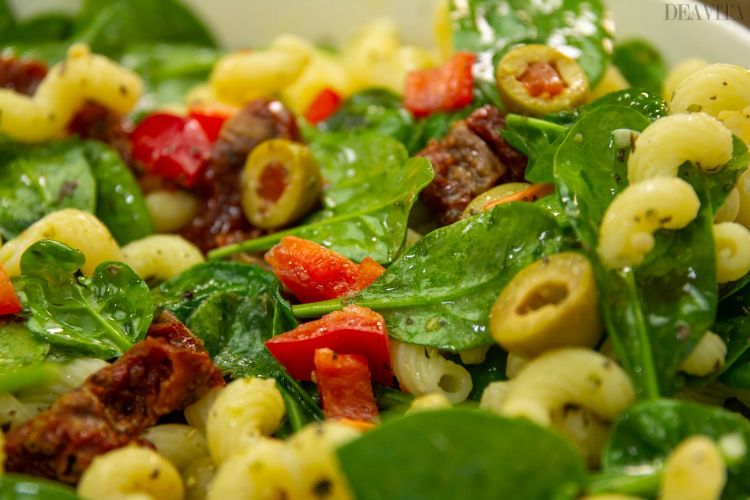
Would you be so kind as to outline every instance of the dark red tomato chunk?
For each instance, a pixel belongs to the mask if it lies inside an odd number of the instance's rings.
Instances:
[[[345,419],[357,421],[372,422],[378,421],[379,415],[372,388],[367,359],[360,355],[348,354],[339,354],[329,348],[322,348],[315,351],[314,360],[316,380],[322,403],[324,413],[327,419]]]
[[[330,313],[317,320],[302,324],[290,331],[272,338],[266,342],[266,346],[271,353],[287,370],[294,377],[301,380],[311,380],[311,375],[314,368],[313,361],[315,351],[322,348],[328,348],[340,354],[358,354],[364,356],[368,361],[374,380],[391,386],[393,378],[387,332],[384,320],[381,315],[367,308],[356,306],[347,306],[343,310]]]
[[[456,52],[449,61],[437,68],[410,72],[406,78],[404,96],[404,105],[414,116],[421,117],[437,111],[450,111],[462,108],[471,103],[473,99],[473,78],[472,67],[476,58],[474,53],[467,52]]]
[[[211,143],[199,122],[195,119],[163,113],[156,113],[145,118],[132,133],[132,158],[142,163],[147,171],[161,177],[168,179],[188,188],[192,187],[201,174],[210,156]]]
[[[530,96],[537,97],[545,95],[550,98],[560,93],[565,87],[564,83],[560,75],[554,66],[550,63],[546,61],[538,61],[530,64],[518,80],[524,84]]]
[[[385,270],[371,258],[366,258],[358,264],[316,243],[291,236],[282,238],[281,242],[266,253],[265,260],[270,264],[279,280],[302,302],[313,302],[336,298],[354,293],[368,286]]]
[[[10,89],[22,94],[31,96],[35,93],[36,89],[47,73],[47,65],[43,62],[30,59],[21,59],[13,57],[0,56],[0,88]]]
[[[320,92],[308,107],[304,114],[304,116],[310,123],[315,124],[325,120],[335,113],[341,105],[342,99],[340,95],[331,88],[325,88]]]
[[[1,264],[0,267],[0,316],[20,313],[22,308],[21,304],[8,275]]]

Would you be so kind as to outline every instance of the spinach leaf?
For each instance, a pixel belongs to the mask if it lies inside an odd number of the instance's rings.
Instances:
[[[43,386],[54,383],[59,379],[60,373],[59,366],[52,363],[38,363],[24,366],[18,366],[14,368],[0,371],[0,394],[12,393],[32,387]]]
[[[14,321],[9,322],[0,323],[0,372],[4,372],[20,366],[25,366],[40,363],[45,360],[50,349],[50,345],[47,343],[38,339],[28,328],[24,322]]]
[[[76,208],[94,213],[96,205],[96,185],[85,151],[74,141],[61,141],[37,145],[30,145],[7,141],[0,141],[0,177],[3,181],[0,185],[0,238],[4,240],[12,239],[37,220],[49,213],[64,208]]]
[[[67,38],[72,33],[73,25],[73,18],[64,13],[52,12],[46,12],[24,20],[16,25],[8,34],[7,40],[11,43],[37,43],[52,42]],[[3,13],[0,9],[0,17]]]
[[[661,55],[655,47],[643,39],[633,39],[616,44],[612,56],[612,61],[632,87],[640,87],[657,94],[661,92],[663,82],[667,74],[667,66]]]
[[[655,397],[662,391],[672,391],[678,367],[700,337],[714,322],[717,304],[717,287],[715,279],[715,257],[712,242],[713,205],[721,202],[726,194],[726,184],[734,181],[741,170],[731,162],[717,173],[705,174],[688,163],[681,168],[680,175],[693,184],[701,200],[701,208],[696,220],[682,230],[657,233],[655,248],[638,269],[607,270],[599,262],[596,250],[599,225],[609,203],[626,186],[626,151],[615,151],[610,135],[614,129],[625,128],[641,131],[650,121],[637,111],[620,106],[601,106],[580,118],[570,130],[555,156],[555,174],[559,194],[575,231],[594,266],[606,326],[619,359],[632,378],[641,396]],[[741,156],[741,148],[737,145],[736,156]]]
[[[81,10],[72,41],[88,43],[92,51],[118,59],[128,47],[139,43],[162,42],[187,43],[206,46],[215,46],[214,40],[210,33],[192,12],[177,0],[86,0]]]
[[[575,498],[583,482],[584,466],[576,451],[558,434],[521,419],[509,419],[478,411],[453,409],[419,413],[391,420],[339,448],[337,452],[342,469],[356,497],[361,500],[386,498],[395,499],[469,498],[474,499],[520,498],[530,500]],[[533,470],[533,479],[528,475]]]
[[[323,192],[324,210],[312,217],[309,223],[274,233],[270,235],[217,249],[209,253],[209,258],[216,259],[241,251],[256,251],[267,250],[285,236],[292,235],[318,242],[351,259],[359,261],[368,256],[383,264],[393,261],[402,249],[405,238],[409,213],[421,190],[432,181],[435,172],[426,158],[409,158],[404,146],[394,139],[370,132],[320,134],[310,146],[321,167],[323,176],[331,186]]]
[[[16,25],[15,15],[8,4],[8,0],[0,0],[0,43],[6,45],[11,38],[11,35]]]
[[[43,240],[33,244],[23,254],[21,260],[21,276],[13,281],[24,308],[31,314],[27,324],[30,330],[53,346],[107,359],[121,355],[133,344],[144,337],[153,316],[154,308],[147,285],[125,263],[105,262],[99,265],[91,277],[79,279],[75,274],[86,259],[81,252],[51,240]]]
[[[507,353],[498,346],[493,344],[488,351],[484,361],[482,363],[474,365],[466,365],[465,367],[471,375],[472,379],[472,390],[468,398],[472,400],[480,400],[483,392],[490,383],[501,380],[507,380],[506,371]]]
[[[513,114],[507,114],[506,119],[506,127],[500,132],[504,139],[511,145],[528,157],[528,162],[525,174],[526,179],[533,182],[541,183],[554,182],[553,173],[553,166],[554,154],[561,143],[567,131],[566,127],[544,120]]]
[[[571,124],[580,117],[602,106],[617,105],[625,106],[638,111],[652,121],[668,115],[668,107],[666,102],[661,96],[659,92],[654,92],[640,88],[631,88],[607,94],[589,103],[572,110],[568,110],[562,111],[545,116],[545,120],[552,121],[559,124],[566,125]]]
[[[504,52],[518,43],[539,43],[558,47],[565,46],[577,49],[577,61],[587,76],[591,87],[595,86],[602,77],[609,60],[608,47],[612,40],[612,33],[605,27],[605,8],[601,0],[541,0],[533,3],[523,0],[469,0],[465,2],[451,1],[451,14],[454,49],[478,53],[478,61],[474,72],[482,79],[494,82],[495,64]]]
[[[37,477],[18,474],[6,474],[0,475],[0,498],[7,500],[79,500],[80,498],[70,486],[64,484],[43,479]]]
[[[299,317],[315,316],[341,307],[343,302],[360,304],[378,311],[384,316],[390,336],[399,340],[451,350],[459,350],[493,343],[487,330],[489,310],[500,292],[518,271],[543,256],[561,251],[561,230],[554,218],[538,206],[526,203],[512,203],[498,206],[489,211],[433,231],[414,244],[371,285],[352,298],[293,306],[293,312]]]
[[[241,263],[216,261],[199,264],[163,283],[151,293],[157,305],[170,310],[190,328],[202,340],[217,365],[226,373],[233,377],[252,376],[275,378],[287,404],[297,417],[306,421],[322,419],[322,413],[313,399],[278,363],[265,347],[265,341],[276,335],[292,329],[296,324],[288,303],[280,296],[280,284],[273,274],[258,267]]]
[[[132,241],[140,239],[152,233],[153,229],[151,219],[141,190],[131,171],[116,152],[102,143],[91,141],[86,141],[83,146],[96,182],[97,201],[95,214],[109,229],[120,245],[124,245]]]
[[[669,400],[656,400],[638,404],[620,416],[613,427],[603,455],[603,469],[611,476],[628,476],[628,466],[653,466],[656,471],[660,469],[669,453],[683,440],[692,435],[704,435],[716,440],[727,434],[740,434],[746,443],[750,443],[750,422],[742,416],[717,407],[710,407],[694,403]],[[727,467],[727,481],[722,494],[722,498],[745,498],[750,488],[750,457],[746,454],[741,460]],[[634,492],[643,494],[656,493],[654,490]]]
[[[711,329],[723,339],[727,347],[724,367],[720,371],[705,379],[709,381],[719,377],[721,382],[733,388],[750,389],[750,290],[745,287],[724,301],[720,302],[717,320]]]

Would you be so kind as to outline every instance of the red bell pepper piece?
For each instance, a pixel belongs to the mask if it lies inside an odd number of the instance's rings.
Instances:
[[[322,348],[315,351],[314,360],[316,381],[321,399],[324,413],[327,419],[346,419],[355,421],[376,422],[379,416],[372,388],[369,369],[367,360],[363,356],[352,354],[339,354],[328,348]]]
[[[133,158],[142,163],[149,172],[173,181],[188,188],[194,185],[206,164],[210,154],[211,144],[200,123],[195,119],[163,113],[157,113],[146,117],[131,134]]]
[[[1,264],[0,267],[0,316],[7,315],[16,314],[20,312],[22,308],[21,304],[8,275]]]
[[[432,69],[413,71],[407,75],[404,94],[404,105],[415,117],[422,117],[436,111],[450,111],[459,109],[471,103],[473,99],[473,85],[474,81],[472,69],[476,56],[470,52],[457,52],[446,62],[442,66]]]
[[[530,96],[535,97],[545,94],[550,97],[558,94],[564,89],[565,85],[560,75],[554,66],[546,61],[532,62],[518,79],[526,88]]]
[[[188,116],[198,122],[205,133],[209,141],[212,143],[218,139],[221,128],[226,121],[233,113],[227,109],[222,109],[216,106],[202,106],[197,105],[189,107]]]
[[[314,242],[291,236],[287,236],[265,254],[265,258],[281,282],[303,303],[331,299],[352,294],[367,287],[385,271],[376,261],[368,257],[358,264]]]
[[[368,361],[374,380],[387,385],[393,385],[393,377],[387,332],[384,320],[381,315],[365,307],[350,305],[341,310],[330,313],[317,320],[302,324],[290,331],[272,338],[265,343],[268,350],[287,370],[294,377],[301,380],[311,380],[311,374],[314,368],[314,354],[317,349],[328,348],[342,354],[356,354],[364,356]]]
[[[325,88],[318,94],[305,111],[304,116],[310,123],[315,124],[325,120],[336,112],[341,105],[342,99],[340,95],[334,90],[330,88]]]

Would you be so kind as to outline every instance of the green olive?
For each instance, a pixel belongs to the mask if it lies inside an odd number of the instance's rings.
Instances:
[[[255,226],[267,229],[283,227],[302,217],[312,208],[319,198],[322,184],[320,168],[307,146],[285,139],[270,139],[256,146],[248,157],[242,175],[242,206],[247,219]]]
[[[592,268],[587,258],[578,253],[566,252],[541,259],[521,270],[504,289],[492,307],[490,314],[490,331],[495,341],[506,350],[523,356],[532,357],[551,349],[572,346],[593,347],[601,336],[602,326],[599,314],[596,287]]]
[[[517,47],[506,53],[499,61],[496,72],[496,78],[499,94],[508,111],[536,116],[540,116],[577,106],[585,101],[589,88],[586,76],[582,69],[574,60],[555,49],[546,45],[532,44]]]
[[[487,205],[522,191],[531,185],[523,182],[513,182],[499,185],[492,188],[477,196],[467,205],[462,214],[462,218],[466,218],[485,211]]]

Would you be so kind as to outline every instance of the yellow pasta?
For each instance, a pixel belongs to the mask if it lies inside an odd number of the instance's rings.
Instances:
[[[210,486],[214,476],[216,467],[213,460],[207,456],[194,461],[186,467],[183,473],[183,478],[185,489],[185,500],[203,500],[207,497]]]
[[[147,194],[145,197],[147,207],[156,232],[173,232],[177,231],[183,227],[193,219],[197,213],[199,208],[199,201],[195,196],[185,191],[179,190],[174,191],[168,190],[160,190]]]
[[[617,364],[595,351],[583,348],[566,348],[545,353],[531,361],[513,381],[501,405],[501,413],[506,416],[525,417],[541,425],[550,426],[552,419],[552,413],[568,405],[576,405],[590,412],[602,420],[608,422],[613,420],[634,402],[635,394],[628,375]]]
[[[740,110],[750,105],[750,71],[740,66],[728,64],[712,64],[692,72],[683,79],[677,86],[669,104],[671,113],[683,113],[700,111],[716,117],[723,111],[730,110]]]
[[[240,453],[252,447],[264,436],[270,435],[280,426],[285,412],[285,406],[281,395],[276,387],[274,379],[241,378],[233,381],[220,392],[211,406],[206,423],[206,436],[210,453],[216,463],[220,464],[236,453]]]
[[[435,393],[443,394],[453,404],[466,400],[472,388],[472,380],[468,371],[462,366],[446,359],[434,348],[399,342],[391,340],[391,356],[394,373],[402,388],[414,395],[421,395]]]
[[[9,426],[13,428],[33,418],[45,408],[42,405],[28,404],[21,401],[15,396],[8,393],[0,394],[0,426]]]
[[[740,210],[740,204],[741,202],[739,189],[735,186],[729,193],[723,204],[716,210],[714,220],[715,223],[728,222],[733,222],[738,217]]]
[[[607,68],[601,81],[592,90],[588,97],[588,101],[592,101],[611,93],[628,88],[630,85],[615,65],[610,64]]]
[[[723,283],[739,279],[750,271],[750,230],[740,224],[732,222],[724,222],[713,225],[713,232],[716,250],[717,268],[717,282]]]
[[[305,68],[295,80],[281,90],[281,97],[285,104],[294,112],[298,114],[303,114],[316,96],[324,89],[331,88],[341,96],[350,95],[351,83],[349,74],[338,56],[316,49],[312,53],[309,61]]]
[[[506,376],[509,380],[515,378],[528,363],[532,358],[513,352],[509,352],[506,359]]]
[[[579,407],[566,407],[552,412],[551,426],[563,434],[574,444],[590,468],[597,468],[600,464],[602,451],[608,438],[610,426],[591,413]]]
[[[677,177],[657,177],[631,185],[617,195],[605,212],[601,225],[597,250],[604,266],[614,268],[639,265],[652,249],[655,242],[653,234],[657,229],[680,229],[695,219],[701,202],[689,183]]]
[[[682,61],[672,68],[671,68],[664,81],[662,88],[662,96],[668,103],[672,99],[674,92],[679,84],[688,76],[708,65],[708,62],[699,58],[692,58]]]
[[[204,395],[202,398],[186,408],[184,412],[185,418],[189,425],[197,429],[204,434],[206,433],[206,424],[211,407],[220,393],[222,392],[223,388],[214,388]]]
[[[631,185],[641,181],[661,176],[675,177],[679,168],[685,161],[691,161],[705,171],[712,171],[726,164],[732,157],[733,146],[731,132],[717,119],[707,113],[692,113],[667,116],[657,120],[646,128],[637,138],[634,149],[628,160],[628,179]]]
[[[737,182],[736,187],[739,197],[739,206],[737,215],[735,221],[741,224],[747,228],[750,228],[750,168],[741,174]]]
[[[707,331],[703,336],[695,347],[681,365],[680,369],[687,374],[698,376],[705,376],[717,371],[724,365],[727,351],[727,347],[722,338],[713,332]]]
[[[458,352],[460,358],[462,363],[466,365],[480,364],[484,361],[490,346],[481,346],[479,347],[462,350]]]
[[[143,85],[139,76],[103,56],[92,54],[87,46],[82,44],[75,44],[69,48],[65,61],[53,66],[39,85],[34,96],[29,97],[8,89],[0,89],[0,132],[18,140],[33,142],[46,140],[60,136],[65,130],[71,118],[85,101],[92,100],[118,113],[126,113],[133,109],[141,94]]]
[[[427,394],[416,397],[411,403],[409,409],[405,412],[409,414],[417,412],[448,408],[452,406],[450,402],[442,393],[434,393],[430,394]]]
[[[155,279],[161,281],[166,280],[205,260],[200,250],[192,243],[181,236],[173,235],[152,235],[130,243],[122,248],[123,259],[142,279],[147,280]]]
[[[79,250],[84,254],[86,260],[81,269],[84,274],[90,275],[100,263],[107,261],[123,261],[123,255],[117,243],[105,225],[92,214],[76,209],[69,208],[50,213],[30,226],[15,238],[4,244],[0,249],[0,262],[10,276],[18,276],[20,272],[20,262],[23,252],[34,243],[41,240],[48,239],[57,241]]]
[[[716,444],[710,438],[703,436],[691,436],[682,441],[669,455],[665,464],[660,485],[659,496],[660,500],[706,500],[719,499],[726,480],[726,468],[719,449]]]
[[[134,446],[128,446],[98,456],[84,472],[78,485],[77,493],[86,500],[109,500],[115,498],[146,498],[154,500],[178,500],[183,498],[184,490],[181,478],[178,472],[170,462],[153,450]]]
[[[154,444],[159,454],[166,458],[179,470],[184,470],[195,460],[208,455],[208,450],[204,436],[194,427],[182,424],[161,424],[149,428],[143,433],[142,437]]]
[[[502,407],[513,383],[509,381],[497,381],[489,384],[485,389],[482,394],[479,407],[484,410],[490,411],[499,415],[502,414]]]

